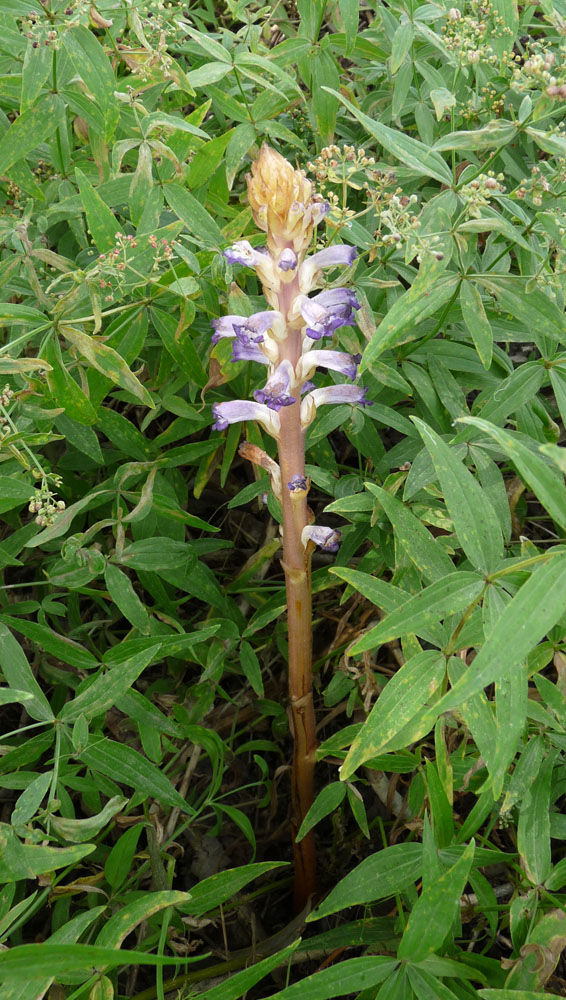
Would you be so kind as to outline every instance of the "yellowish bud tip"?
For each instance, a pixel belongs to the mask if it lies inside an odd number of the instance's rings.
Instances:
[[[312,185],[303,172],[294,168],[281,154],[263,143],[259,156],[252,165],[251,174],[247,174],[248,197],[256,225],[268,234],[268,245],[292,246],[298,251],[308,245],[312,231],[312,208],[319,201],[314,194]]]

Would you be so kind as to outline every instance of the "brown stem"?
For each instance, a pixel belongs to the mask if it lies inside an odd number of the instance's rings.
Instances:
[[[295,492],[288,489],[287,484],[295,475],[305,476],[304,433],[300,421],[300,402],[280,410],[281,427],[279,446],[282,488],[283,534],[283,556],[282,565],[285,573],[288,617],[289,668],[289,688],[294,745],[292,779],[292,830],[295,866],[295,907],[298,912],[307,904],[309,897],[316,894],[316,867],[314,833],[310,832],[300,842],[296,842],[296,834],[313,801],[316,738],[312,688],[312,631],[310,557],[301,539],[303,528],[309,523],[306,492]]]

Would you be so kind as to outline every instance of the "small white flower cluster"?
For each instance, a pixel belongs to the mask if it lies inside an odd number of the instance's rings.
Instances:
[[[466,204],[469,215],[473,218],[481,218],[483,209],[489,206],[491,199],[496,196],[505,193],[505,187],[500,183],[504,178],[503,174],[494,175],[493,171],[486,174],[482,173],[461,188],[459,194]]]

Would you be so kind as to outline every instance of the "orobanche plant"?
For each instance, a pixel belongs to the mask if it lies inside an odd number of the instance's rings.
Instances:
[[[272,489],[282,508],[283,567],[286,581],[289,653],[289,688],[294,740],[292,787],[292,825],[295,847],[295,902],[299,908],[315,890],[316,880],[314,837],[312,831],[299,841],[294,838],[312,803],[316,740],[312,690],[312,645],[310,557],[316,545],[330,553],[338,550],[340,533],[333,528],[316,525],[307,501],[310,482],[305,474],[305,433],[321,405],[336,403],[370,405],[364,388],[351,383],[315,388],[310,379],[319,366],[355,379],[361,356],[319,348],[319,342],[340,327],[354,324],[354,311],[360,307],[354,292],[345,286],[308,295],[322,283],[324,268],[352,264],[357,254],[352,246],[336,245],[307,256],[314,229],[330,207],[313,189],[311,182],[278,153],[264,144],[247,180],[249,199],[256,225],[267,234],[267,247],[254,248],[247,240],[237,242],[224,254],[230,262],[255,268],[270,308],[250,316],[228,315],[214,322],[214,341],[224,337],[233,338],[233,360],[256,361],[267,366],[269,374],[264,387],[255,392],[255,400],[228,401],[214,404],[215,429],[222,430],[237,421],[257,420],[277,442],[279,465],[258,446],[245,442],[239,453],[269,472]]]

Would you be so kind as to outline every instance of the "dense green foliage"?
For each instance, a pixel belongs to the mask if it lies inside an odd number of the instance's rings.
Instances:
[[[561,121],[566,99],[566,7],[563,1],[461,0],[460,4],[326,0],[191,0],[185,5],[126,0],[0,0],[0,379],[0,667],[1,673],[0,996],[8,1000],[175,996],[374,1000],[525,1000],[565,994],[559,961],[565,932],[566,528],[566,139]],[[236,455],[243,427],[211,432],[211,403],[250,396],[261,376],[251,363],[232,363],[226,340],[211,348],[211,319],[265,309],[256,278],[220,255],[235,239],[257,240],[245,194],[245,173],[264,140],[309,172],[332,206],[318,243],[351,242],[359,255],[347,277],[362,303],[357,326],[339,329],[332,345],[363,356],[361,368],[372,408],[328,407],[308,431],[312,509],[344,532],[338,555],[315,555],[313,579],[319,761],[316,801],[302,829],[317,829],[321,899],[307,920],[293,917],[289,901],[285,598],[278,556],[278,504],[267,493],[269,480]],[[244,437],[274,452],[258,425],[247,424]]]

